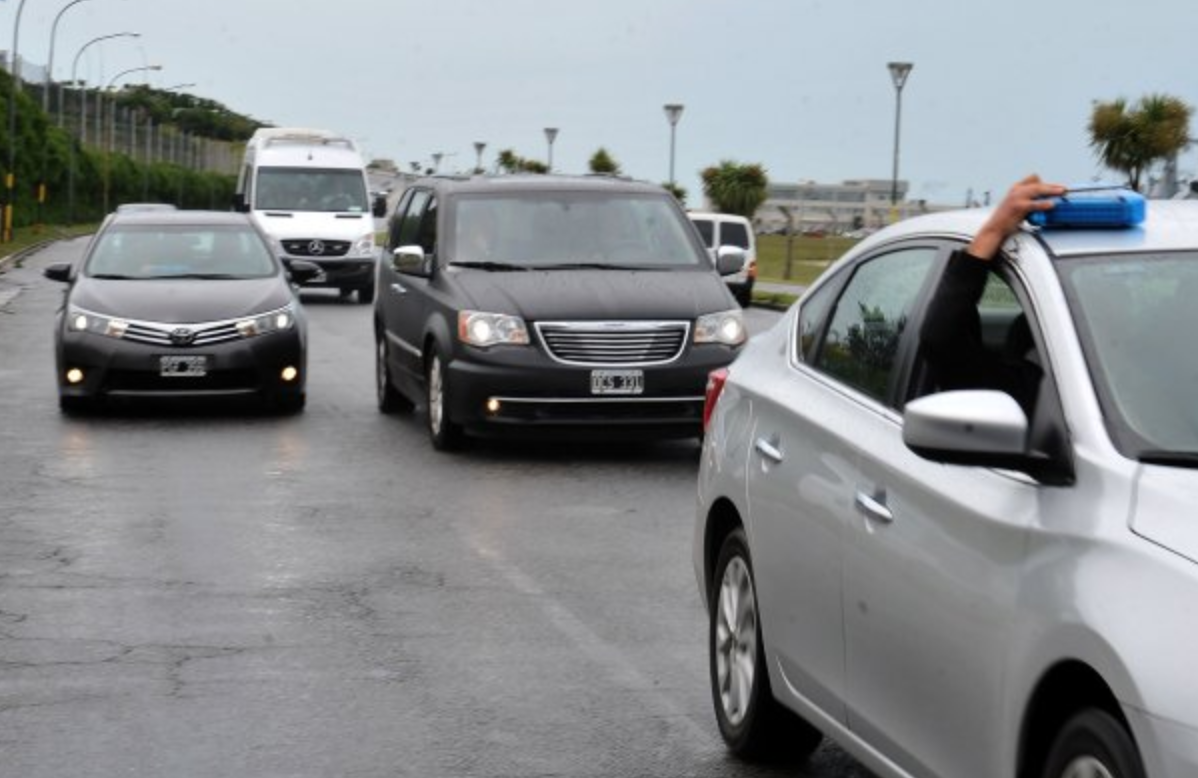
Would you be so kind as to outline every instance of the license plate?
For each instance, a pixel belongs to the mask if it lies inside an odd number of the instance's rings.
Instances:
[[[591,394],[596,395],[641,395],[644,390],[644,378],[643,371],[637,370],[593,370],[591,374]]]
[[[161,377],[170,378],[189,378],[206,376],[207,372],[208,357],[204,355],[164,355],[159,357],[159,368]]]

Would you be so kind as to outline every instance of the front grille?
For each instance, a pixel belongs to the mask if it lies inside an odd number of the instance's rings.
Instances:
[[[282,241],[282,245],[287,254],[291,256],[312,257],[316,258],[345,256],[350,250],[350,241],[313,239],[286,239]]]
[[[123,339],[152,345],[181,348],[203,347],[241,339],[234,321],[226,321],[191,325],[181,325],[144,322],[130,322]],[[181,334],[182,329],[190,333],[190,342],[182,342],[177,338],[172,338],[172,334]]]
[[[542,322],[536,324],[536,329],[549,355],[555,360],[566,364],[616,366],[638,366],[663,364],[676,360],[685,348],[689,332],[689,324],[685,322],[663,322],[620,321],[616,322]]]

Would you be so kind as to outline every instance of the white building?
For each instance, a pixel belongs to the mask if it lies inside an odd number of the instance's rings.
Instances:
[[[943,210],[947,206],[932,206],[923,201],[907,201],[908,182],[899,180],[895,187],[897,203],[891,206],[892,181],[888,179],[845,180],[837,185],[810,181],[794,183],[770,183],[766,200],[753,216],[757,232],[785,232],[789,218],[795,232],[818,230],[838,233],[864,228],[875,229],[903,218],[934,210]]]

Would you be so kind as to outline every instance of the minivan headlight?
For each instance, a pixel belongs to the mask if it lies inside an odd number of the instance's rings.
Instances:
[[[283,308],[253,317],[240,320],[236,322],[236,329],[241,336],[247,338],[270,333],[286,331],[295,326],[295,312],[292,304]]]
[[[498,345],[528,345],[530,341],[526,325],[520,317],[502,314],[473,311],[460,311],[458,317],[458,336],[462,342],[483,348]]]
[[[729,310],[700,316],[696,322],[694,340],[695,344],[706,343],[714,343],[737,347],[745,342],[747,334],[742,310]]]

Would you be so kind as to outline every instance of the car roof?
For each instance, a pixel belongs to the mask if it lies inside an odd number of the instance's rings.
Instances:
[[[1135,227],[1098,229],[1024,227],[1025,232],[1034,234],[1058,257],[1105,253],[1166,251],[1198,248],[1198,201],[1178,200],[1151,200],[1147,202],[1145,222]],[[901,238],[930,235],[968,240],[974,236],[992,212],[991,208],[969,209],[941,212],[913,217],[894,224],[867,237],[859,245],[863,248]]]
[[[183,210],[132,210],[112,213],[105,222],[109,226],[118,224],[122,225],[203,226],[242,225],[254,226],[251,220],[245,213],[226,211]]]
[[[714,221],[723,221],[749,223],[749,219],[743,216],[718,212],[696,211],[688,211],[686,216],[693,218],[710,219]]]
[[[585,191],[636,193],[660,195],[669,193],[660,184],[626,178],[604,175],[522,174],[504,175],[437,176],[420,179],[413,185],[431,187],[447,192],[458,193],[499,193],[533,191],[556,192]]]

